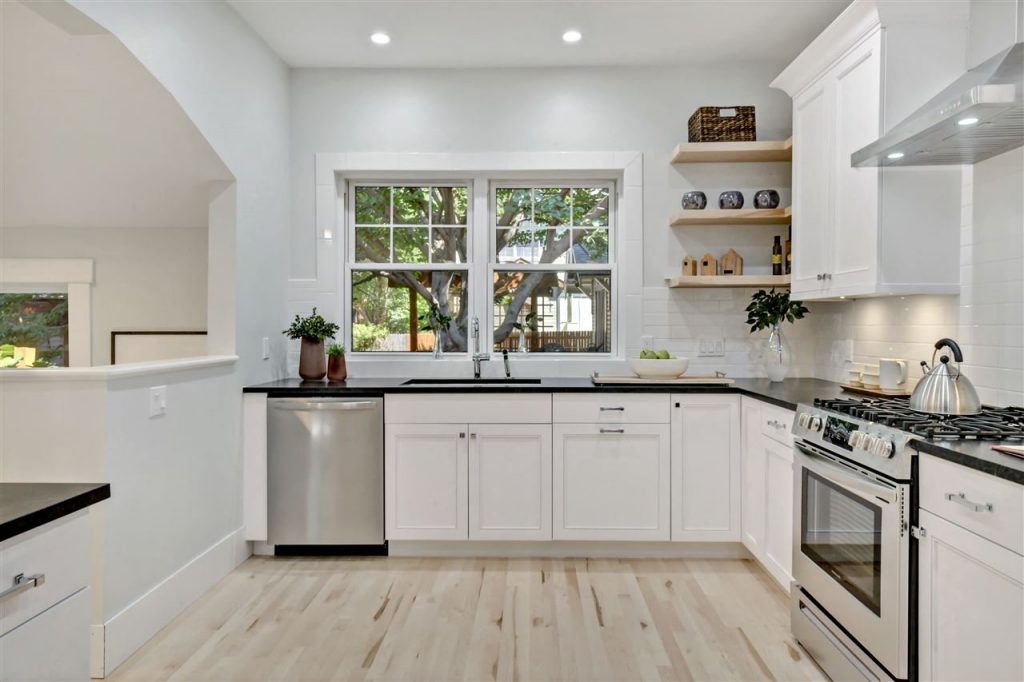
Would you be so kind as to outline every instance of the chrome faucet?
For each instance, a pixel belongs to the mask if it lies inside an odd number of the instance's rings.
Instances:
[[[510,363],[509,358],[509,354],[508,349],[503,349],[502,352],[506,379],[511,379]]]
[[[490,353],[480,353],[480,336],[479,322],[478,318],[474,316],[471,322],[471,333],[473,344],[473,351],[472,358],[474,365],[474,379],[481,379],[481,362],[490,360]]]

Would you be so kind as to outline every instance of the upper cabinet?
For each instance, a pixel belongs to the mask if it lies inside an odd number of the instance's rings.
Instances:
[[[793,97],[793,258],[792,291],[795,298],[814,299],[894,294],[957,293],[959,289],[960,167],[916,168],[853,168],[850,154],[880,137],[890,119],[898,121],[912,107],[915,93],[925,101],[929,90],[908,93],[908,61],[913,54],[914,68],[943,72],[925,77],[929,82],[963,70],[965,35],[953,41],[952,51],[960,56],[950,58],[950,42],[936,39],[952,31],[964,32],[955,12],[939,13],[941,17],[882,16],[874,3],[857,0],[841,15],[771,84]]]

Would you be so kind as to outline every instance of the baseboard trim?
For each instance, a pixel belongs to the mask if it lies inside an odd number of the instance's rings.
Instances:
[[[250,554],[250,546],[244,539],[244,527],[240,527],[216,542],[109,619],[102,625],[92,625],[93,661],[93,676],[103,677],[110,674],[133,653],[194,601],[246,559]],[[102,658],[94,658],[101,651]]]
[[[731,542],[712,543],[708,542],[612,542],[566,541],[513,542],[463,541],[388,541],[388,552],[389,556],[422,557],[479,557],[520,558],[577,558],[665,559],[669,558],[714,559],[744,559],[753,557],[742,544]]]

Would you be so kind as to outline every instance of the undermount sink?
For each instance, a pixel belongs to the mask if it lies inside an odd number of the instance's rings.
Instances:
[[[542,379],[522,378],[468,379],[436,378],[418,378],[405,381],[402,385],[434,385],[467,386],[510,385],[516,385],[531,384],[536,385],[541,383]]]

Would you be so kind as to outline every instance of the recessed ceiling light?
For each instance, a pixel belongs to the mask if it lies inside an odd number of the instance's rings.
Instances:
[[[582,39],[582,35],[579,31],[575,30],[569,30],[564,33],[563,34],[562,38],[564,42],[569,43],[577,43]]]
[[[391,40],[389,35],[385,33],[381,32],[374,32],[370,37],[371,41],[375,44],[380,45],[384,45],[389,44]]]
[[[965,117],[965,118],[958,120],[957,123],[960,126],[968,126],[973,125],[979,122],[979,119],[976,117]]]
[[[902,158],[906,155],[902,152],[897,152],[893,152],[887,155],[887,158],[891,160],[897,160]]]

